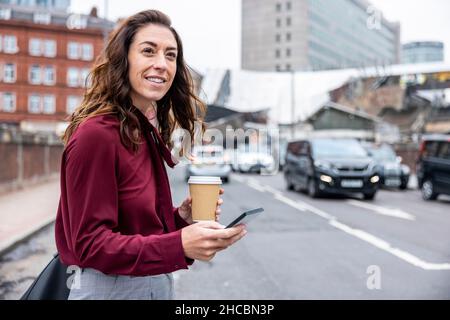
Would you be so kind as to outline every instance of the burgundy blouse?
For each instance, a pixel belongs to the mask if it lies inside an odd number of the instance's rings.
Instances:
[[[168,273],[185,268],[194,261],[185,257],[182,246],[180,229],[188,225],[180,216],[177,209],[173,207],[168,177],[163,160],[172,168],[174,164],[169,151],[156,130],[138,109],[134,114],[138,117],[146,140],[140,146],[136,155],[121,143],[119,132],[119,121],[114,115],[102,115],[93,117],[82,123],[72,136],[63,152],[61,167],[61,193],[55,228],[56,243],[61,259],[64,264],[96,269],[106,274],[141,276]]]

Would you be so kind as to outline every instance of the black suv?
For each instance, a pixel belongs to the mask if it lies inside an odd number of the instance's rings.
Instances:
[[[429,136],[424,138],[421,145],[416,170],[419,186],[422,191],[422,195],[425,200],[435,200],[439,194],[450,194],[450,135],[440,135],[438,136]]]
[[[300,190],[307,191],[311,197],[316,197],[323,193],[362,193],[365,199],[373,199],[378,189],[380,178],[377,172],[377,166],[357,140],[353,139],[329,139],[317,138],[291,142],[288,144],[285,163],[284,174],[286,185],[289,190]]]

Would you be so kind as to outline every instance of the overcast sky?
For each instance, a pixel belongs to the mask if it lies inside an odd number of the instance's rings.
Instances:
[[[134,0],[108,0],[107,13],[109,19],[115,20],[119,17],[124,17],[145,9],[158,9],[169,15],[174,26],[181,36],[185,50],[185,57],[188,63],[201,71],[207,68],[240,68],[240,54],[241,0],[148,0],[144,1]],[[446,61],[450,63],[450,1],[446,0],[370,0],[374,5],[382,11],[385,17],[392,21],[400,21],[402,30],[402,42],[421,40],[444,41]],[[72,0],[71,11],[79,13],[89,13],[91,6],[97,6],[99,15],[104,16],[106,0]]]

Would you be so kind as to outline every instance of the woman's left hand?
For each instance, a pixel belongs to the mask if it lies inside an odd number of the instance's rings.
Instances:
[[[187,223],[191,224],[193,223],[192,216],[192,208],[191,210],[192,199],[190,196],[183,201],[181,205],[178,209],[179,214]],[[219,221],[221,211],[220,207],[223,203],[223,199],[219,198],[217,202],[216,210],[215,221]],[[220,188],[219,193],[220,196],[224,193],[224,189]]]

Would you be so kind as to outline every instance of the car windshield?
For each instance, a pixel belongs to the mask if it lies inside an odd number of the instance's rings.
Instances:
[[[396,160],[396,156],[395,152],[389,147],[387,146],[383,146],[378,148],[374,147],[369,149],[369,153],[375,160],[380,161],[394,161]]]
[[[318,158],[326,157],[327,158],[362,158],[367,157],[367,153],[358,141],[349,139],[317,139],[312,141],[312,147],[314,156]]]

